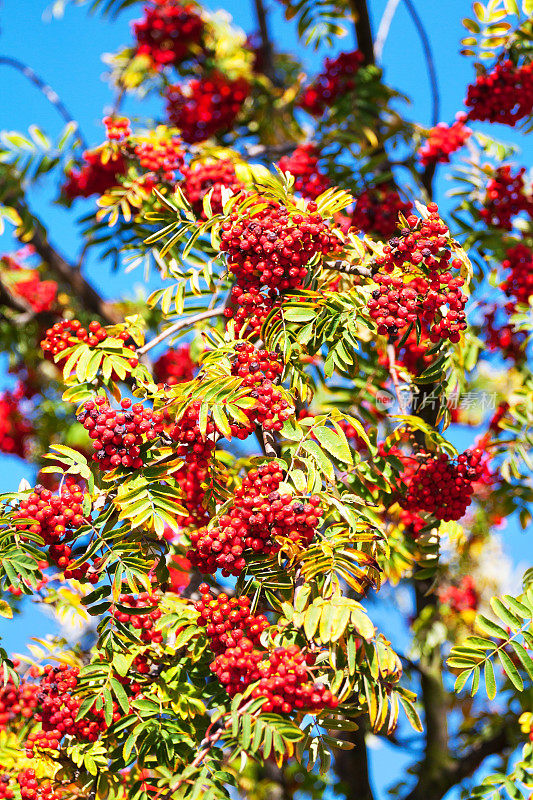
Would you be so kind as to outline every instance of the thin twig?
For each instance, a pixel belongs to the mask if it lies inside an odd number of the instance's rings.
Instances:
[[[428,35],[412,0],[404,0],[406,8],[411,17],[419,35],[422,45],[425,57],[432,98],[432,112],[431,123],[433,127],[439,122],[440,114],[440,95],[437,74],[431,44]]]
[[[387,5],[383,13],[379,26],[374,45],[374,53],[377,61],[381,61],[384,47],[390,28],[391,24],[400,1],[401,0],[388,0]]]
[[[137,350],[137,354],[141,355],[147,352],[165,339],[182,329],[195,324],[200,321],[214,317],[224,315],[224,306],[217,307],[180,320],[172,325],[164,331]]]

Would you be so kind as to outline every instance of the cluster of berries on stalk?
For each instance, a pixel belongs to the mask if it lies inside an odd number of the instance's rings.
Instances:
[[[155,380],[159,383],[171,386],[192,380],[194,373],[195,364],[190,355],[190,346],[186,344],[174,349],[170,349],[164,353],[154,362],[153,369]]]
[[[83,699],[74,693],[79,683],[79,669],[65,664],[55,667],[47,664],[39,684],[38,709],[34,716],[35,720],[41,723],[41,730],[30,734],[25,745],[27,758],[33,758],[36,750],[57,752],[64,736],[69,735],[81,741],[95,742],[101,732],[107,728],[104,716],[104,710],[93,706],[88,713],[80,719],[76,718]],[[113,703],[113,721],[117,721],[121,717],[117,704]]]
[[[450,161],[450,155],[460,149],[465,143],[473,132],[465,125],[466,114],[462,113],[457,115],[456,121],[450,126],[445,123],[439,123],[429,130],[425,144],[418,151],[418,155],[420,159],[421,163],[424,167],[438,163],[446,163]]]
[[[98,321],[89,322],[88,329],[83,327],[80,321],[75,319],[69,320],[64,319],[56,323],[45,332],[45,337],[40,343],[41,348],[48,359],[52,361],[56,361],[54,357],[77,344],[84,343],[94,348],[102,343],[111,335],[101,325]],[[125,330],[111,336],[120,339],[124,344],[125,349],[130,350],[134,353],[136,348],[129,335]],[[134,355],[128,359],[131,369],[138,365],[138,358]],[[60,361],[64,359],[56,359]]]
[[[198,624],[205,629],[211,648],[216,656],[210,667],[230,696],[244,691],[253,684],[257,684],[252,691],[252,698],[263,698],[262,711],[288,714],[299,710],[316,711],[325,708],[337,708],[338,700],[326,687],[312,681],[309,669],[315,662],[314,654],[304,654],[297,645],[276,648],[271,651],[259,650],[261,634],[271,626],[263,614],[255,615],[250,612],[250,599],[245,596],[230,598],[224,593],[216,597],[211,594],[208,585],[204,584],[199,587],[201,598],[194,606],[199,613]]]
[[[459,270],[462,266],[459,259],[453,259],[448,228],[440,218],[436,204],[431,203],[427,206],[429,214],[427,219],[421,220],[414,216],[407,218],[409,228],[401,229],[400,236],[389,240],[383,251],[383,255],[376,258],[377,271],[374,277],[377,286],[368,302],[368,307],[371,317],[376,321],[378,333],[386,336],[394,343],[405,331],[418,320],[427,327],[430,341],[436,343],[447,338],[454,343],[460,340],[461,333],[466,327],[465,307],[467,299],[461,290],[465,280],[459,276],[454,277],[451,270]]]
[[[451,611],[458,613],[469,610],[477,610],[479,603],[479,597],[473,577],[468,575],[463,577],[457,586],[451,585],[444,587],[438,591],[438,597],[441,604],[449,607]]]
[[[392,188],[385,183],[365,190],[357,197],[351,221],[352,226],[366,233],[373,233],[383,238],[390,238],[397,229],[399,213],[406,216],[410,214],[413,208],[412,203],[403,200],[396,189]]]
[[[482,327],[482,334],[487,348],[492,352],[498,352],[504,359],[508,358],[517,363],[522,361],[525,357],[525,347],[527,339],[526,331],[517,330],[512,323],[508,321],[509,315],[515,311],[515,302],[508,302],[503,308],[495,305],[489,306],[484,316]]]
[[[241,77],[231,80],[220,71],[213,71],[208,76],[192,80],[185,86],[178,84],[169,86],[166,93],[168,118],[180,130],[183,138],[188,143],[200,142],[232,128],[239,113],[249,94],[250,88],[247,80]]]
[[[291,416],[294,410],[282,396],[281,392],[274,386],[274,382],[280,379],[283,371],[283,364],[279,356],[275,353],[264,349],[258,350],[250,343],[240,342],[235,345],[236,356],[232,362],[231,370],[233,374],[243,379],[243,385],[251,388],[250,397],[256,401],[256,405],[252,408],[244,411],[250,422],[249,427],[244,426],[244,430],[247,435],[253,431],[255,423],[259,425],[265,430],[278,431],[283,427],[283,422]],[[231,426],[233,435],[239,436],[239,426]]]
[[[533,198],[527,193],[524,177],[526,168],[522,168],[513,176],[510,166],[504,166],[496,169],[493,177],[488,181],[484,201],[479,213],[484,222],[488,225],[505,230],[512,230],[512,218],[524,211],[533,217]]]
[[[58,284],[53,280],[42,280],[38,269],[32,269],[25,261],[27,257],[33,255],[34,251],[33,246],[29,245],[12,254],[6,254],[0,257],[0,272],[11,293],[22,300],[36,313],[43,313],[52,310],[57,296]]]
[[[136,54],[148,57],[153,68],[158,70],[168,65],[176,66],[192,56],[201,48],[204,29],[204,23],[199,13],[198,7],[191,3],[182,4],[176,0],[153,0],[150,4],[145,6],[143,19],[133,23],[133,30],[137,41]]]
[[[129,398],[122,399],[119,410],[112,408],[104,397],[99,396],[92,400],[86,401],[77,415],[77,419],[88,432],[95,450],[92,458],[104,472],[121,466],[128,469],[140,469],[143,463],[141,452],[142,445],[155,439],[164,431],[163,414],[145,408],[139,403],[132,404]]]
[[[204,432],[200,426],[200,419],[201,401],[194,401],[187,407],[176,421],[170,432],[172,439],[178,443],[177,455],[183,458],[189,467],[193,465],[200,469],[207,469],[216,445],[217,432],[214,423],[208,418]]]
[[[131,134],[130,120],[126,117],[110,116],[103,117],[103,122],[106,129],[106,137],[109,141],[116,142],[121,142],[129,137]]]
[[[182,171],[184,162],[184,153],[182,139],[177,135],[172,136],[158,135],[158,130],[150,138],[135,145],[133,152],[139,163],[141,168],[159,176],[162,181],[173,182],[176,177],[176,172]]]
[[[64,795],[61,789],[55,788],[49,780],[41,780],[37,779],[35,769],[29,768],[21,771],[17,776],[17,781],[21,800],[62,800]],[[6,794],[3,795],[6,798],[14,798],[14,793],[8,789]],[[0,798],[2,797],[2,778],[0,776]]]
[[[127,167],[123,156],[119,153],[105,154],[102,148],[83,152],[84,165],[79,169],[74,167],[67,175],[67,180],[62,189],[66,198],[71,201],[79,197],[87,198],[94,194],[102,195],[108,190],[120,184],[118,178],[125,175]]]
[[[218,214],[223,212],[222,195],[222,189],[225,188],[236,194],[244,188],[242,183],[237,179],[234,163],[228,159],[220,159],[216,161],[196,161],[183,170],[184,178],[182,189],[194,212],[200,218],[205,219],[206,217],[203,207],[203,201],[206,194],[210,191],[210,203],[213,214]]]
[[[0,452],[19,456],[21,458],[26,458],[29,454],[31,447],[31,438],[34,433],[34,426],[23,409],[21,403],[24,399],[24,387],[20,384],[14,391],[6,390],[0,394]]]
[[[533,110],[533,63],[517,66],[509,59],[496,64],[492,70],[478,75],[475,83],[469,86],[465,103],[469,108],[468,119],[506,124],[513,126],[519,121],[530,115]]]
[[[112,611],[112,616],[123,624],[129,624],[134,630],[138,632],[140,639],[146,644],[159,644],[164,640],[161,631],[155,629],[155,624],[162,615],[160,608],[156,607],[149,611],[146,610],[159,604],[159,596],[146,592],[138,595],[137,597],[127,594],[120,595],[118,603],[132,610],[127,612],[114,608]],[[136,609],[140,610],[138,614],[134,613]]]
[[[20,721],[25,721],[33,717],[35,709],[38,704],[37,695],[39,691],[36,685],[23,680],[16,684],[10,676],[6,684],[0,687],[0,731],[5,730],[10,726]],[[20,662],[14,662],[16,668]]]
[[[88,573],[90,569],[88,561],[75,568],[70,567],[73,561],[71,544],[79,529],[89,521],[84,511],[84,506],[87,495],[77,483],[75,477],[66,475],[58,493],[54,493],[38,484],[29,495],[22,500],[14,513],[15,527],[24,537],[24,533],[38,536],[43,539],[49,561],[55,564],[63,571],[66,579],[87,580],[94,584],[98,581],[97,573]]]
[[[473,485],[483,473],[482,451],[477,448],[459,455],[456,460],[451,460],[447,454],[422,454],[422,459],[416,468],[411,468],[409,478],[405,473],[402,479],[404,483],[403,490],[399,503],[405,510],[417,512],[422,511],[430,513],[437,519],[445,521],[458,520],[463,516],[471,502],[471,496],[474,490]]]
[[[199,529],[190,533],[191,547],[187,555],[192,564],[205,574],[213,574],[220,568],[224,576],[241,574],[246,565],[245,552],[254,555],[263,554],[268,555],[278,552],[284,544],[308,545],[314,537],[320,518],[320,500],[316,495],[301,501],[278,490],[284,476],[277,462],[270,462],[248,472],[241,485],[235,490],[233,504],[219,520],[216,527]]]
[[[331,186],[329,178],[321,172],[318,162],[320,154],[316,146],[311,143],[298,146],[290,156],[283,156],[279,161],[278,166],[281,171],[289,173],[295,177],[294,191],[309,199],[314,200]]]
[[[528,304],[529,300],[533,294],[533,251],[521,242],[506,250],[506,256],[501,266],[511,272],[501,286],[506,295],[511,298],[517,303],[521,303]]]
[[[339,97],[354,91],[356,84],[355,77],[364,61],[363,54],[359,51],[338,54],[334,59],[326,58],[323,72],[318,75],[312,84],[305,89],[299,101],[299,105],[310,114],[316,117],[320,117],[326,109],[331,107]]]

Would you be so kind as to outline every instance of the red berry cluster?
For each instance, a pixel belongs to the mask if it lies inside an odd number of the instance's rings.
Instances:
[[[50,361],[54,361],[54,356],[77,344],[84,343],[94,347],[103,342],[110,334],[102,327],[98,321],[92,321],[86,330],[77,319],[72,320],[62,320],[46,330],[45,337],[40,343],[41,348]],[[117,334],[113,334],[113,338],[117,338],[123,341],[126,349],[135,352],[135,346],[126,330]],[[135,355],[128,361],[132,369],[138,365],[138,359]]]
[[[208,479],[208,472],[206,468],[199,466],[196,462],[186,464],[175,473],[174,476],[183,493],[183,497],[178,502],[188,510],[188,516],[177,516],[176,521],[179,527],[183,528],[187,528],[191,526],[198,527],[206,525],[210,518],[209,512],[204,508],[203,503],[205,492],[201,484]]]
[[[86,401],[77,416],[78,420],[89,433],[95,452],[92,457],[102,470],[110,470],[120,466],[130,469],[138,469],[142,468],[141,446],[147,441],[153,441],[163,430],[163,414],[143,408],[141,403],[132,404],[128,398],[122,399],[120,410],[111,408],[104,397],[99,396],[92,401]]]
[[[191,548],[187,554],[192,564],[205,574],[213,574],[220,568],[223,575],[238,575],[245,569],[246,563],[244,556],[245,550],[254,554],[271,554],[277,552],[284,541],[304,544],[309,544],[313,538],[320,518],[320,499],[314,495],[307,501],[295,500],[290,494],[281,494],[278,490],[283,477],[280,467],[273,461],[250,471],[240,487],[235,490],[233,506],[218,520],[218,527],[194,531],[190,534]]]
[[[202,433],[199,422],[201,404],[198,400],[188,406],[174,425],[170,433],[174,441],[178,442],[177,454],[184,459],[188,465],[194,464],[201,469],[207,469],[214,449],[216,445],[216,428],[212,421],[208,419],[205,434]]]
[[[146,608],[159,605],[159,600],[158,596],[147,593],[142,593],[136,597],[126,594],[120,595],[119,602],[122,606],[126,606],[132,610],[131,613],[121,611],[115,608],[112,612],[112,616],[120,622],[124,624],[128,624],[138,632],[141,639],[144,643],[158,644],[162,642],[163,636],[161,632],[155,629],[155,623],[162,615],[161,609],[157,608],[146,613],[135,614],[135,609],[146,609]]]
[[[506,251],[506,258],[502,263],[503,269],[510,269],[511,273],[501,285],[502,290],[510,297],[518,303],[528,304],[530,297],[533,296],[533,251],[524,244],[520,243]]]
[[[481,460],[483,451],[474,449],[459,455],[456,461],[451,461],[447,454],[425,454],[424,459],[414,471],[404,488],[403,495],[399,501],[400,505],[407,510],[428,512],[438,519],[446,521],[459,520],[465,513],[470,504],[473,491],[472,485],[480,476],[482,469]]]
[[[213,214],[222,213],[222,187],[227,188],[235,194],[244,188],[242,183],[237,179],[234,164],[230,159],[220,159],[212,162],[193,162],[191,166],[183,170],[185,178],[182,188],[185,195],[196,215],[202,219],[206,218],[203,208],[203,200],[206,194],[211,190],[210,203]]]
[[[451,585],[443,588],[438,591],[438,595],[440,603],[447,606],[454,612],[461,612],[467,610],[477,610],[479,602],[479,596],[476,590],[474,581],[472,577],[467,575],[462,578],[458,586]]]
[[[234,319],[237,330],[241,330],[246,324],[244,335],[252,334],[259,335],[262,326],[270,313],[275,307],[280,305],[280,299],[275,290],[271,290],[267,293],[262,293],[258,287],[248,287],[244,289],[239,286],[233,286],[231,292],[231,301],[237,308],[227,307],[224,312],[226,317]]]
[[[175,181],[175,173],[182,170],[184,159],[184,153],[182,139],[178,136],[166,137],[162,135],[153,137],[151,140],[142,142],[135,146],[134,153],[138,160],[141,167],[153,173],[160,175],[162,180],[169,182]]]
[[[83,510],[85,494],[73,476],[66,475],[58,494],[54,495],[51,491],[39,485],[25,498],[20,503],[14,515],[15,519],[21,519],[20,523],[14,523],[18,531],[34,534],[42,538],[48,548],[47,555],[50,561],[56,564],[64,573],[67,579],[74,578],[80,580],[87,578],[92,583],[96,583],[98,579],[96,574],[87,575],[90,564],[86,563],[75,569],[70,569],[72,549],[69,545],[79,528],[88,522]]]
[[[249,83],[242,77],[232,80],[220,72],[214,71],[207,77],[191,80],[187,86],[179,85],[171,85],[167,90],[167,110],[170,121],[180,130],[184,140],[189,143],[200,142],[231,129],[250,91]]]
[[[71,169],[67,176],[67,181],[63,186],[62,190],[65,196],[70,200],[80,197],[88,197],[94,194],[100,195],[119,184],[119,176],[125,175],[127,167],[124,159],[121,154],[110,154],[109,159],[104,158],[104,151],[100,148],[92,151],[85,151],[83,155],[84,165],[79,169]]]
[[[11,800],[15,797],[14,792],[12,788],[10,788],[10,776],[6,773],[4,774],[0,774],[0,800]]]
[[[493,306],[485,315],[481,332],[488,349],[493,352],[497,352],[504,358],[509,358],[518,363],[525,359],[525,348],[527,337],[526,331],[516,330],[512,324],[507,321],[508,317],[515,310],[515,304],[510,302],[503,309]],[[499,311],[503,315],[504,321],[498,322]]]
[[[172,386],[192,380],[194,373],[195,364],[191,358],[189,345],[185,344],[175,349],[170,349],[160,356],[154,364],[153,368],[155,380],[160,383]]]
[[[174,0],[153,0],[150,5],[145,6],[143,19],[133,23],[133,29],[137,42],[136,54],[149,56],[153,68],[158,69],[168,65],[178,65],[193,55],[201,46],[204,29],[204,24],[197,7],[191,3],[183,4]]]
[[[0,731],[21,720],[23,721],[31,718],[38,704],[37,695],[39,690],[36,685],[21,680],[17,686],[10,676],[6,684],[0,687]]]
[[[73,693],[78,685],[79,669],[65,664],[55,667],[46,664],[39,686],[39,693],[37,697],[39,704],[39,709],[34,718],[41,723],[41,731],[30,734],[26,742],[26,755],[32,759],[35,749],[56,751],[60,749],[61,740],[67,734],[83,741],[94,742],[106,727],[103,708],[98,710],[94,707],[81,720],[75,720],[83,699]],[[113,722],[121,718],[117,703],[113,703]]]
[[[306,213],[297,212],[290,216],[288,209],[273,201],[266,208],[260,207],[258,211],[252,207],[247,208],[245,213],[233,212],[228,221],[221,226],[221,239],[220,250],[228,253],[228,268],[236,277],[238,284],[242,289],[265,286],[283,291],[301,285],[307,273],[307,263],[317,254],[329,254],[338,247],[338,239],[331,233],[313,201],[308,204]]]
[[[456,120],[450,127],[445,123],[440,123],[430,129],[425,143],[417,152],[423,166],[426,166],[438,163],[446,163],[450,161],[450,155],[462,147],[471,135],[472,131],[465,126],[466,114],[463,113],[458,115]]]
[[[488,225],[506,230],[512,230],[512,218],[524,211],[533,217],[533,198],[525,193],[526,188],[524,178],[525,168],[521,168],[515,175],[511,174],[511,166],[503,166],[496,169],[494,176],[487,183],[486,195],[481,209],[479,213],[484,222]]]
[[[438,216],[438,207],[431,202],[428,206],[429,217],[422,221],[412,215],[408,219],[409,229],[402,229],[400,237],[391,239],[384,249],[384,255],[375,259],[379,269],[374,278],[377,286],[367,304],[371,317],[376,321],[379,334],[388,336],[391,341],[398,339],[405,330],[418,319],[427,326],[430,341],[435,343],[446,338],[458,343],[462,330],[466,329],[465,306],[468,298],[460,291],[465,281],[460,277],[453,277],[450,268],[461,269],[461,262],[457,259],[450,261],[452,255],[448,228]],[[446,304],[449,308],[445,314],[442,309]]]
[[[250,421],[250,425],[248,429],[244,426],[243,430],[249,435],[253,431],[255,423],[267,430],[281,430],[283,423],[293,413],[293,409],[272,383],[280,378],[283,371],[283,365],[280,358],[276,353],[265,350],[256,350],[252,344],[240,342],[235,345],[236,355],[231,368],[232,374],[242,378],[244,386],[251,387],[250,397],[256,400],[254,408],[245,411]],[[232,435],[239,435],[239,426],[232,426]]]
[[[322,174],[318,165],[319,151],[313,143],[298,146],[290,156],[283,156],[280,160],[278,166],[284,172],[288,172],[295,177],[294,190],[304,197],[314,200],[331,185],[328,177]]]
[[[15,295],[25,301],[34,312],[41,313],[51,310],[56,299],[58,284],[52,280],[41,280],[40,272],[36,269],[32,269],[25,261],[27,257],[33,255],[33,246],[28,246],[26,253],[24,248],[12,255],[6,254],[0,258],[0,264],[3,279],[9,286],[10,291]]]
[[[64,795],[60,789],[55,789],[49,780],[37,781],[35,770],[30,768],[24,770],[17,775],[17,780],[20,792],[21,800],[61,800]],[[12,792],[3,796],[9,798],[14,796]],[[0,785],[2,780],[0,777]]]
[[[103,120],[106,130],[106,136],[109,141],[122,141],[130,136],[131,134],[130,120],[126,117],[106,116]]]
[[[357,197],[351,223],[354,227],[366,233],[372,232],[383,238],[390,238],[397,229],[399,214],[409,215],[412,209],[412,203],[403,201],[396,189],[391,188],[386,183],[366,190]]]
[[[199,588],[201,595],[201,600],[195,603],[195,608],[200,614],[196,624],[206,629],[206,634],[209,639],[210,647],[215,654],[220,654],[228,648],[237,646],[240,641],[245,638],[251,641],[253,645],[258,645],[262,632],[271,626],[264,614],[255,615],[250,612],[250,598],[245,595],[237,597],[229,597],[224,592],[216,596],[212,595],[207,584],[201,584]]]
[[[20,403],[24,398],[24,389],[20,384],[14,391],[6,390],[0,394],[0,452],[19,456],[21,458],[27,458],[31,449],[31,438],[34,433],[34,427]]]
[[[364,60],[363,54],[359,51],[342,53],[334,59],[326,58],[324,65],[324,71],[318,75],[313,83],[305,89],[303,94],[299,101],[299,105],[310,114],[317,117],[321,116],[327,108],[331,107],[338,97],[353,91],[356,85],[355,76],[359,70]]]
[[[515,66],[509,59],[497,64],[491,71],[478,75],[475,84],[469,85],[465,105],[471,109],[468,113],[468,119],[492,122],[497,122],[513,126],[520,120],[531,115],[533,108],[533,63],[520,66]]]
[[[428,524],[420,515],[415,512],[404,510],[406,509],[401,509],[399,517],[399,521],[404,527],[405,533],[411,538],[416,540],[419,536],[421,530]]]

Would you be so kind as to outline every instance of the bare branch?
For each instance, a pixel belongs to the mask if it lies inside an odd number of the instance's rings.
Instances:
[[[137,350],[137,354],[141,355],[147,352],[165,339],[171,336],[175,333],[200,321],[218,316],[224,316],[225,306],[218,306],[216,308],[204,311],[189,317],[179,320],[164,331]]]
[[[270,80],[275,85],[279,85],[279,79],[276,73],[274,63],[274,54],[273,47],[269,32],[268,25],[267,13],[264,5],[263,0],[254,0],[256,12],[261,38],[261,52],[263,60],[263,72]]]
[[[365,64],[375,64],[375,58],[372,33],[368,8],[366,0],[351,0],[351,4],[355,18],[355,30],[358,49],[360,50],[364,57]]]
[[[387,5],[384,11],[381,19],[376,37],[374,48],[375,57],[377,61],[380,61],[382,56],[384,47],[390,28],[391,24],[400,1],[401,0],[388,0]]]

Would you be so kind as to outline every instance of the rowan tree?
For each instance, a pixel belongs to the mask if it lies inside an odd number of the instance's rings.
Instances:
[[[393,791],[404,800],[437,800],[455,789],[468,798],[527,797],[532,786],[533,570],[528,570],[516,595],[502,593],[503,557],[496,534],[504,519],[515,514],[524,529],[530,524],[533,414],[531,360],[533,273],[533,186],[515,147],[504,143],[509,126],[527,133],[533,128],[533,5],[530,0],[475,2],[461,46],[473,69],[455,120],[435,119],[431,129],[412,120],[399,88],[385,84],[380,54],[396,3],[389,1],[378,38],[373,38],[366,0],[284,1],[287,20],[296,20],[302,47],[288,54],[270,37],[268,12],[256,1],[258,33],[246,36],[227,15],[183,0],[92,0],[91,10],[111,17],[134,5],[139,11],[128,46],[107,58],[111,110],[102,114],[102,140],[89,147],[63,104],[46,91],[68,123],[57,142],[38,127],[2,133],[0,217],[19,243],[0,260],[0,341],[16,384],[0,397],[0,450],[35,464],[35,478],[3,496],[0,526],[0,611],[7,627],[32,602],[82,626],[83,637],[48,637],[29,645],[32,658],[0,652],[0,799],[182,800],[340,795],[352,800],[373,800],[366,748],[371,734],[414,756],[409,772]],[[69,261],[32,210],[31,190],[39,180],[53,185],[85,244]],[[126,270],[145,279],[147,293],[138,299],[99,296],[84,265],[92,252],[103,269]],[[325,43],[331,51],[318,74],[304,74],[305,50]],[[440,211],[433,191],[438,169],[450,179],[453,192]],[[404,0],[424,43],[433,81],[431,44],[412,0]],[[160,119],[143,120],[145,96],[159,98]],[[384,610],[402,620],[394,636],[379,629]],[[139,110],[131,119],[120,113],[127,95]],[[2,59],[38,83],[41,79],[14,59]],[[340,35],[355,30],[356,48]]]

